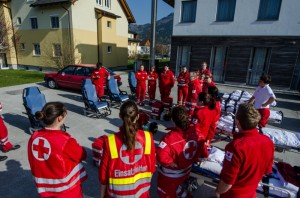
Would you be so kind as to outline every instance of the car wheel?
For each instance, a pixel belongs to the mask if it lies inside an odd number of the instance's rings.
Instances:
[[[53,79],[49,79],[47,82],[48,87],[52,89],[56,88],[57,87],[56,83]]]

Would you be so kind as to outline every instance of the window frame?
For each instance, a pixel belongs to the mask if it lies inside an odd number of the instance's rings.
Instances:
[[[41,48],[39,43],[33,43],[33,55],[36,56],[41,56]],[[39,46],[39,53],[35,53],[38,52],[36,50],[36,46]]]
[[[108,54],[112,54],[112,46],[108,46],[107,48],[107,52]]]
[[[185,0],[187,1],[182,1],[181,4],[181,12],[180,23],[195,23],[196,21],[197,11],[197,0]],[[188,21],[184,21],[183,18],[184,14],[183,16],[184,10],[183,11],[184,6],[183,4],[185,3],[194,3],[196,4],[195,7],[195,16],[193,20]]]
[[[96,4],[100,6],[103,6],[103,4],[102,0],[96,0]]]
[[[111,0],[104,0],[104,7],[105,7],[109,9],[111,9]]]
[[[17,17],[16,24],[17,26],[18,24],[18,26],[22,24],[22,21],[21,17]]]
[[[216,22],[232,22],[234,21],[236,6],[236,0],[218,0],[217,10],[216,15]],[[220,4],[226,2],[226,3],[230,4],[228,3],[232,3],[229,1],[234,1],[234,6],[232,19],[230,18],[229,20],[227,15],[226,17],[228,18],[224,19],[219,18],[221,17],[220,14],[221,16],[220,12],[221,12]],[[228,6],[229,7],[231,5],[228,5]],[[220,2],[223,1],[224,1],[224,2]]]
[[[58,15],[53,15],[51,16],[50,17],[50,23],[51,29],[59,29],[60,28],[60,24],[59,17]],[[52,18],[57,18],[58,20],[58,27],[53,27]]]
[[[107,28],[112,28],[112,22],[111,21],[107,21]]]
[[[61,57],[62,55],[62,51],[61,44],[59,43],[53,43],[53,57]],[[59,54],[55,53],[57,52],[56,49],[57,49],[56,46],[59,46],[60,50],[59,48],[60,52]]]
[[[26,48],[25,47],[25,43],[20,43],[20,50],[25,50]]]
[[[263,4],[262,1],[271,1],[269,0],[260,0],[259,9],[258,7],[257,21],[275,21],[279,20],[280,13],[282,4],[282,0],[276,0],[279,1],[279,5],[280,4],[277,11],[276,10],[277,14],[277,17],[275,18],[262,18],[261,14],[262,4]]]
[[[37,17],[30,17],[31,27],[31,29],[38,29],[38,22]],[[36,28],[33,27],[33,19],[36,19]]]

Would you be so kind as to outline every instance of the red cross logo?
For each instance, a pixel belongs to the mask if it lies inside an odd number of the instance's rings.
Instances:
[[[136,142],[135,147],[135,149],[128,151],[126,145],[123,144],[120,151],[120,156],[122,161],[126,164],[133,164],[140,160],[142,157],[143,152],[143,148],[141,144],[138,142]]]
[[[47,139],[40,137],[39,137],[35,139],[32,144],[32,152],[34,156],[37,160],[42,161],[46,160],[50,157],[51,149],[50,143],[49,143]]]
[[[195,156],[197,149],[197,142],[195,140],[191,140],[187,142],[184,147],[184,155],[186,159],[191,159]]]

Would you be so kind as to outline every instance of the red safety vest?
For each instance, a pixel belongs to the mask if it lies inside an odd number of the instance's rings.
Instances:
[[[156,168],[150,167],[152,163],[152,158],[155,154],[151,152],[153,148],[151,148],[153,145],[153,138],[150,132],[144,132],[139,130],[137,133],[136,140],[135,149],[130,151],[127,150],[127,148],[118,134],[113,134],[108,137],[108,145],[111,159],[108,165],[109,169],[109,175],[107,188],[107,192],[110,197],[148,197],[149,195],[150,184],[153,171]]]
[[[58,194],[67,192],[67,191],[79,186],[87,177],[84,166],[81,163],[75,162],[63,154],[64,148],[70,138],[71,138],[69,134],[58,130],[54,130],[48,131],[41,130],[34,133],[31,137],[28,144],[28,158],[30,165],[32,174],[39,194],[44,197],[56,196]],[[75,149],[74,152],[78,152]]]

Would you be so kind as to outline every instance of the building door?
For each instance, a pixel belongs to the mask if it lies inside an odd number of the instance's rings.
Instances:
[[[6,58],[6,54],[4,53],[0,53],[0,69],[7,69],[8,67]]]
[[[177,50],[177,54],[176,67],[175,75],[177,76],[179,75],[181,66],[187,66],[187,69],[189,69],[190,65],[190,58],[191,50],[191,46],[179,46]]]
[[[268,69],[267,67],[268,65],[269,57],[271,49],[269,48],[254,48],[253,50],[252,57],[250,60],[249,68],[248,69],[248,73],[247,84],[252,85],[257,85],[260,77],[263,73],[267,73]]]
[[[213,50],[212,55],[212,59],[210,67],[210,69],[213,75],[213,80],[217,82],[223,82],[224,78],[225,71],[224,73],[224,71],[226,59],[227,47],[214,47]]]
[[[300,92],[300,51],[299,51],[297,60],[294,70],[291,84],[290,89],[297,90],[299,90]]]

